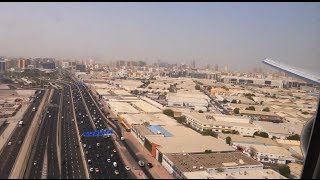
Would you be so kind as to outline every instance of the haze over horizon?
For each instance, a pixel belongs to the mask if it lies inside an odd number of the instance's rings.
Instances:
[[[149,62],[154,62],[158,60],[190,64],[193,59],[198,64],[217,64],[221,67],[226,66],[235,69],[246,69],[256,67],[266,67],[261,62],[264,58],[269,58],[289,64],[314,71],[320,71],[320,3],[0,3],[0,56],[54,57],[59,58],[92,58],[98,61],[131,60],[143,60]]]

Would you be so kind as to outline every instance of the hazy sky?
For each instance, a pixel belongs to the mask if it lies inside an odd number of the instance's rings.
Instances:
[[[11,56],[47,57],[86,58],[90,57],[106,61],[118,59],[125,59],[153,61],[160,59],[165,61],[190,63],[192,59],[196,59],[196,64],[219,64],[221,67],[225,65],[236,68],[247,68],[257,66],[265,67],[260,61],[267,57],[290,64],[295,65],[315,71],[319,71],[320,67],[320,3],[314,3],[0,3],[0,55]]]

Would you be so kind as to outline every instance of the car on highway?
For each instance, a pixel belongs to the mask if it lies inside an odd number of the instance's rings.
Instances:
[[[100,143],[95,144],[97,145],[98,148],[100,145]]]
[[[91,164],[92,162],[89,158],[88,160],[88,164]]]
[[[116,153],[117,152],[116,149],[113,149],[113,152]]]
[[[153,164],[151,163],[147,163],[147,166],[150,168],[154,167],[153,166]]]
[[[129,171],[130,169],[130,167],[129,166],[125,166],[125,169]]]
[[[37,165],[37,161],[34,161],[33,165]]]
[[[120,173],[118,172],[120,171],[116,170],[113,172],[117,175]]]
[[[99,168],[95,168],[95,172],[98,173],[100,172],[100,169]]]
[[[11,142],[12,141],[8,142],[8,146],[9,146],[13,143]]]
[[[93,172],[94,170],[95,169],[91,167],[90,170],[90,172]]]
[[[112,159],[107,159],[107,163],[108,161],[110,164],[111,160]]]
[[[140,167],[141,167],[145,166],[144,161],[141,161],[141,159],[138,163]]]
[[[83,144],[83,147],[86,148],[86,144]]]
[[[116,167],[117,167],[117,162],[113,162],[113,166]]]

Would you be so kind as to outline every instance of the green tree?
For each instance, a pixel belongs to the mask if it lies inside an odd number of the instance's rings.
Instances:
[[[139,91],[137,90],[132,91],[133,94],[138,95]]]
[[[222,103],[226,104],[228,102],[225,98],[222,102]]]
[[[261,111],[270,112],[270,109],[267,107],[265,108]]]
[[[264,132],[260,132],[256,131],[254,134],[254,136],[258,136],[266,138],[270,138],[269,137],[268,133]]]
[[[234,134],[240,134],[239,131],[235,130],[232,130],[231,133]]]
[[[255,107],[254,106],[250,106],[245,109],[246,110],[250,110],[255,111]]]
[[[264,132],[260,132],[260,136],[266,138],[270,137],[269,136],[268,133]]]
[[[200,90],[200,85],[197,84],[195,87],[196,90]]]
[[[205,136],[210,136],[217,137],[217,134],[211,130],[210,129],[206,129],[202,131],[201,134]]]
[[[168,116],[173,117],[174,117],[174,111],[170,109],[167,109],[163,110],[163,113]]]
[[[234,99],[230,102],[232,103],[236,103],[238,102]]]
[[[226,143],[230,145],[231,143],[231,137],[227,136],[229,137],[226,137]]]
[[[247,98],[253,101],[255,100],[251,97],[253,96],[246,96]]]
[[[217,168],[216,171],[219,172],[224,172],[224,168]]]
[[[240,112],[239,108],[236,108],[233,110],[234,114],[239,114],[240,113],[239,110]]]
[[[288,178],[290,177],[291,171],[289,166],[287,165],[283,165],[279,167],[279,173],[284,176]]]
[[[297,134],[293,134],[295,135],[288,136],[287,139],[288,140],[300,140],[300,136]]]
[[[176,119],[178,123],[182,124],[186,122],[186,117],[185,116],[182,116],[174,118]]]

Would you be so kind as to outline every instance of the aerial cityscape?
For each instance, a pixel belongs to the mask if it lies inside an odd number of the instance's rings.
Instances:
[[[297,65],[298,60],[287,61],[292,55],[272,53],[272,47],[261,54],[244,52],[248,60],[234,59],[218,49],[214,53],[223,54],[216,57],[198,49],[199,56],[195,56],[185,47],[176,47],[180,54],[184,48],[188,57],[163,53],[166,49],[148,51],[157,45],[146,49],[146,55],[127,49],[133,41],[137,40],[135,47],[140,43],[136,37],[128,40],[128,45],[124,45],[123,55],[117,51],[124,39],[115,33],[119,41],[112,50],[92,51],[94,47],[83,48],[75,45],[81,41],[72,44],[68,40],[61,42],[61,47],[56,46],[50,51],[51,46],[40,44],[36,47],[31,47],[25,42],[13,46],[5,36],[17,36],[7,30],[13,27],[8,24],[8,18],[1,18],[1,10],[10,7],[27,11],[35,8],[37,13],[28,15],[31,19],[40,13],[46,14],[39,9],[40,5],[31,3],[25,7],[7,3],[0,5],[0,22],[3,26],[0,35],[4,37],[0,44],[0,179],[230,179],[300,179],[302,174],[308,149],[308,141],[304,139],[311,120],[317,113],[320,91],[320,76],[313,71],[320,66],[319,57],[306,50],[304,54],[309,54],[305,61]],[[75,18],[63,10],[72,6],[57,4],[42,5],[44,9],[50,7],[60,9],[61,13],[54,23],[58,23]],[[86,22],[92,8],[102,13],[104,8],[110,9],[108,4],[89,4],[84,18]],[[38,34],[53,43],[60,30],[67,31],[62,25],[56,25],[60,27],[54,35]],[[158,5],[129,3],[127,7],[142,8],[151,9]],[[132,22],[146,25],[147,20],[133,13]],[[181,16],[171,13],[170,8],[164,18],[173,17],[172,23]],[[314,16],[319,20],[307,30],[312,31],[315,26],[319,27],[320,12]],[[319,10],[320,5],[302,4],[302,9],[312,7]],[[74,4],[76,8],[70,11],[85,8],[84,4]],[[19,22],[19,18],[24,19],[18,12],[12,21]],[[198,4],[193,6],[197,11],[203,7]],[[180,43],[173,42],[166,44],[172,47]],[[120,9],[120,4],[109,4]],[[163,34],[168,34],[166,30],[159,28]],[[208,8],[221,5],[213,3]],[[77,37],[70,32],[70,39]],[[173,5],[179,12],[179,4]],[[193,5],[180,6],[187,9]],[[69,47],[71,54],[65,54]],[[157,8],[154,13],[161,13]],[[140,28],[134,27],[132,32]],[[312,47],[319,45],[310,43]],[[102,37],[100,42],[107,40]],[[270,52],[271,56],[264,56]]]

